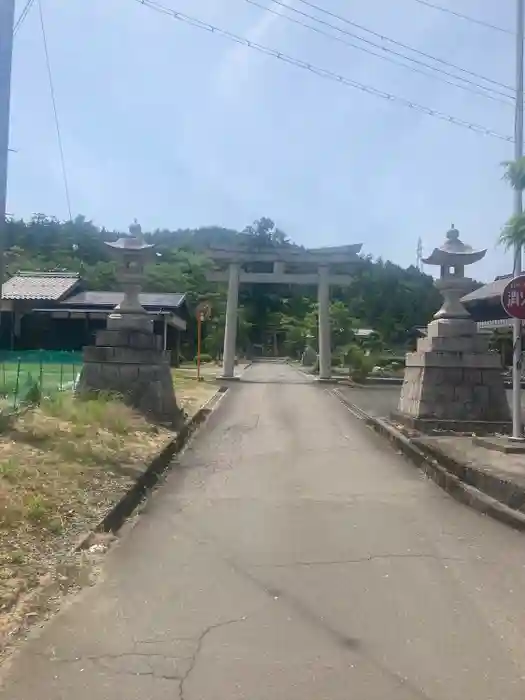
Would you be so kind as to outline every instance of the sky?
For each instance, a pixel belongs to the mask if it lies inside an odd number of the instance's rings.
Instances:
[[[421,237],[425,256],[441,242],[453,222],[464,241],[489,252],[469,273],[483,281],[511,271],[511,256],[495,245],[500,229],[512,211],[512,192],[502,180],[501,162],[513,158],[513,143],[480,134],[310,72],[154,11],[134,0],[41,0],[62,135],[73,216],[80,213],[98,225],[123,231],[137,217],[145,230],[219,225],[240,230],[257,218],[268,216],[297,243],[311,247],[363,243],[363,252],[406,266],[415,263],[417,240]],[[298,14],[295,9],[404,54],[405,50],[305,5],[301,0],[254,0],[274,11],[275,15],[244,0],[157,0],[169,7],[338,75],[511,137],[514,126],[513,105],[499,94],[490,93],[505,103],[466,91],[396,65],[286,20],[285,15],[388,57],[387,53]],[[68,219],[37,1],[14,38],[11,121],[9,176],[8,212],[22,218],[37,212]],[[514,36],[471,23],[411,0],[311,0],[315,4],[375,32],[503,84],[514,85]],[[510,30],[514,27],[514,0],[433,0],[438,4]],[[410,57],[452,71],[415,53]],[[506,94],[513,93],[490,82],[483,84]],[[17,16],[26,2],[17,0]],[[459,73],[476,84],[480,79]]]

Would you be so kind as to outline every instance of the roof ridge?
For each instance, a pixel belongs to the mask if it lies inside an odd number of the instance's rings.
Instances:
[[[39,277],[46,278],[44,277],[55,278],[72,278],[72,279],[80,277],[79,273],[75,272],[65,271],[43,271],[19,270],[13,275],[12,275],[11,279],[14,277]]]

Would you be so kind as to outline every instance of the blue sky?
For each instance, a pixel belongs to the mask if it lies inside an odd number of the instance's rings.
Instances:
[[[512,193],[501,180],[501,161],[512,158],[512,143],[477,134],[330,81],[159,14],[131,0],[43,0],[73,210],[108,228],[124,229],[137,216],[145,229],[191,227],[216,224],[240,229],[259,216],[269,216],[297,242],[307,246],[363,242],[363,251],[406,265],[414,262],[417,237],[422,236],[425,254],[441,242],[452,221],[468,243],[489,249],[486,258],[471,271],[479,279],[489,279],[510,269],[510,257],[494,245],[501,226],[512,210]],[[481,97],[423,76],[328,39],[240,0],[162,0],[163,4],[355,80],[508,135],[513,133],[513,107]],[[16,36],[14,50],[11,146],[19,151],[10,158],[8,210],[18,217],[40,212],[68,218],[38,15],[36,5]],[[317,0],[316,4],[399,41],[508,85],[514,82],[514,38],[467,22],[409,0]],[[514,0],[435,0],[439,4],[507,28],[513,28]],[[336,24],[295,0],[287,0],[286,4]],[[256,1],[300,20],[300,16],[264,0]],[[17,0],[18,13],[26,1]]]

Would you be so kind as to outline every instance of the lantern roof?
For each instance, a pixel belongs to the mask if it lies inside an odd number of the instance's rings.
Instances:
[[[129,235],[122,236],[113,242],[108,242],[104,243],[109,247],[118,250],[135,251],[139,252],[143,250],[147,250],[153,248],[155,244],[146,244],[143,235],[141,227],[136,218],[133,223],[129,227]]]
[[[471,246],[465,243],[460,239],[458,230],[452,225],[451,229],[447,232],[445,242],[439,247],[434,249],[431,254],[426,258],[421,261],[426,264],[443,266],[462,265],[462,266],[474,263],[482,259],[488,250],[476,250]]]

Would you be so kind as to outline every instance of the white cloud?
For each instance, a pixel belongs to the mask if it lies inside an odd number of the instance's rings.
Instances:
[[[217,68],[214,82],[217,91],[223,98],[232,97],[249,77],[253,69],[254,62],[257,58],[257,53],[246,45],[238,44],[232,46],[225,54]],[[260,11],[259,19],[246,31],[242,32],[242,36],[252,42],[263,43],[272,32],[274,25],[278,22],[281,15],[285,14],[286,7],[292,7],[295,0],[283,0],[283,4],[269,5],[272,12]],[[263,54],[258,54],[260,60]]]

